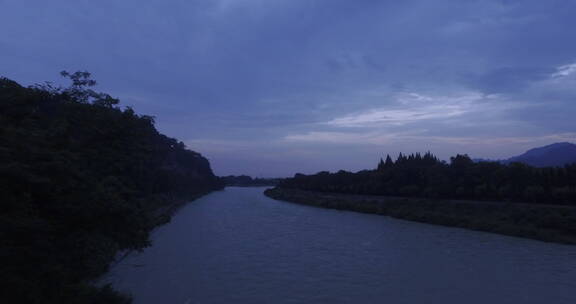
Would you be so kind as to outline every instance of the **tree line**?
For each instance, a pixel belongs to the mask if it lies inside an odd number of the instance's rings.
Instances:
[[[399,155],[395,161],[388,155],[385,160],[381,159],[376,168],[372,170],[365,170],[354,173],[341,170],[335,173],[323,171],[313,175],[296,174],[293,178],[282,180],[279,187],[326,192],[430,198],[435,199],[455,199],[522,202],[531,203],[576,205],[576,163],[559,167],[536,168],[520,163],[503,164],[496,162],[475,162],[467,155],[458,155],[450,158],[450,162],[442,161],[429,152],[424,154]]]
[[[225,176],[221,177],[226,186],[252,187],[271,186],[276,186],[283,179],[279,178],[257,178],[259,177],[254,178],[250,176],[244,175],[234,176],[236,175]]]
[[[26,88],[7,78],[0,78],[0,204],[0,284],[5,292],[1,297],[14,299],[19,303],[129,303],[130,299],[115,292],[109,286],[95,287],[89,283],[105,272],[119,251],[140,250],[150,244],[149,233],[156,225],[169,219],[169,213],[180,203],[207,192],[224,187],[222,181],[213,174],[208,160],[198,153],[187,149],[182,142],[159,133],[155,128],[153,116],[139,115],[130,107],[120,108],[118,100],[107,94],[95,92],[92,87],[96,84],[87,72],[61,73],[72,82],[69,87],[56,87],[47,83]]]

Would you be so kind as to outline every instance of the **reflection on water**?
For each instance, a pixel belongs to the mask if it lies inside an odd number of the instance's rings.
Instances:
[[[498,303],[576,304],[576,246],[568,246],[453,228],[416,223],[379,216],[310,207],[272,200],[262,194],[264,188],[232,188],[209,195],[183,208],[173,219],[171,223],[160,228],[153,235],[153,245],[142,253],[130,256],[114,268],[108,278],[118,289],[131,293],[136,303],[417,303]]]

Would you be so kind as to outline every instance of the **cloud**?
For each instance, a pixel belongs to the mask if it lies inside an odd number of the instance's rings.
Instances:
[[[397,95],[391,106],[383,108],[372,109],[368,111],[336,118],[324,123],[327,125],[338,127],[373,127],[381,125],[395,125],[399,126],[424,121],[431,120],[446,119],[459,116],[475,110],[475,103],[487,98],[479,94],[471,94],[456,96],[429,96],[411,92],[413,93],[401,93]]]
[[[574,141],[576,138],[576,132],[566,133],[550,134],[538,136],[486,136],[482,137],[474,136],[467,137],[459,136],[428,136],[425,131],[415,131],[413,132],[383,134],[379,132],[373,132],[360,134],[340,132],[311,132],[304,134],[299,134],[286,136],[284,140],[288,142],[295,142],[341,144],[388,145],[407,143],[428,143],[433,142],[439,144],[446,144],[462,146],[494,146],[524,144],[537,144],[543,142],[555,142]]]
[[[464,108],[458,105],[446,105],[442,106],[429,106],[419,109],[400,109],[396,110],[380,109],[376,109],[365,113],[338,118],[325,123],[328,125],[339,127],[360,127],[373,126],[381,124],[402,125],[424,120],[435,119],[440,119],[458,116],[466,112]]]
[[[285,141],[290,142],[322,143],[343,144],[383,144],[391,142],[395,135],[384,135],[376,133],[366,133],[362,134],[339,132],[331,132],[314,131],[303,134],[288,135],[284,139]]]
[[[557,71],[554,73],[552,75],[553,78],[562,78],[567,77],[576,73],[576,63],[570,63],[572,64],[563,65],[557,68]]]
[[[96,4],[86,1],[3,0],[0,5],[0,70],[7,76],[26,84],[55,79],[61,69],[91,71],[101,85],[98,89],[112,94],[140,112],[156,116],[158,128],[169,135],[189,140],[193,148],[209,155],[224,175],[229,164],[235,173],[265,172],[267,164],[274,163],[274,172],[323,169],[328,160],[344,168],[365,165],[361,160],[377,157],[376,146],[394,150],[418,150],[422,147],[450,155],[470,145],[490,157],[515,152],[525,144],[511,139],[535,137],[538,142],[559,138],[574,131],[572,119],[576,114],[576,41],[573,37],[575,1],[504,1],[410,0],[406,1],[342,0],[198,0],[100,1]],[[273,161],[275,154],[285,158],[282,162]],[[475,139],[487,147],[472,145]]]
[[[476,136],[492,132],[493,128],[507,128],[510,132],[521,124],[511,119],[503,119],[506,117],[510,118],[510,113],[520,110],[532,108],[536,105],[527,105],[526,102],[510,100],[508,96],[497,94],[486,95],[479,92],[469,91],[453,92],[448,95],[431,95],[413,92],[396,94],[386,106],[359,112],[355,112],[338,117],[316,124],[317,129],[325,130],[330,127],[336,130],[356,133],[376,131],[383,132],[409,132],[415,130],[425,130],[430,137],[438,134],[451,135],[457,135],[464,133]]]

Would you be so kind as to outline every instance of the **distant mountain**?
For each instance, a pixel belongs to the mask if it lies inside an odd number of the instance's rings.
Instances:
[[[546,167],[563,166],[572,163],[576,163],[576,145],[568,142],[562,142],[536,148],[529,150],[523,154],[500,161],[504,163],[521,162],[536,167]]]

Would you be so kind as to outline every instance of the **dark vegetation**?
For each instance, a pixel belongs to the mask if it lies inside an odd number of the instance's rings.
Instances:
[[[576,163],[559,167],[536,168],[520,163],[503,164],[496,162],[474,162],[466,155],[453,156],[450,163],[442,162],[428,152],[423,155],[417,154],[407,156],[401,155],[394,162],[389,156],[380,161],[376,170],[367,170],[354,173],[343,171],[335,173],[323,172],[313,175],[296,174],[293,178],[283,180],[279,186],[283,188],[290,188],[326,192],[414,197],[438,199],[455,199],[523,202],[527,203],[576,205]]]
[[[48,83],[27,88],[5,78],[0,78],[0,282],[3,290],[0,300],[12,303],[129,303],[130,299],[117,293],[108,286],[94,287],[91,283],[106,271],[118,252],[141,249],[149,245],[149,232],[157,225],[168,220],[170,213],[181,203],[223,186],[222,182],[213,174],[208,161],[198,153],[186,149],[183,143],[163,135],[155,129],[153,117],[137,114],[130,108],[120,109],[117,100],[106,94],[94,92],[91,88],[95,83],[87,72],[63,73],[73,84],[67,88],[55,87]]]
[[[553,206],[532,204],[475,202],[394,197],[347,195],[339,193],[335,194],[282,188],[273,188],[265,191],[266,195],[275,199],[320,207],[383,215],[420,222],[465,228],[539,240],[567,244],[576,244],[576,208],[567,206]]]
[[[226,186],[252,187],[267,186],[274,186],[280,183],[281,178],[253,178],[247,175],[233,176],[229,176],[221,177]]]
[[[366,170],[355,173],[340,171],[336,173],[322,172],[309,176],[297,174],[292,178],[283,180],[276,188],[268,190],[264,194],[276,199],[323,207],[379,214],[417,221],[472,229],[562,243],[576,244],[576,163],[562,167],[535,168],[521,163],[503,164],[496,162],[474,162],[466,155],[457,155],[447,164],[428,153],[407,156],[401,155],[394,162],[389,156],[380,162],[376,170]]]

